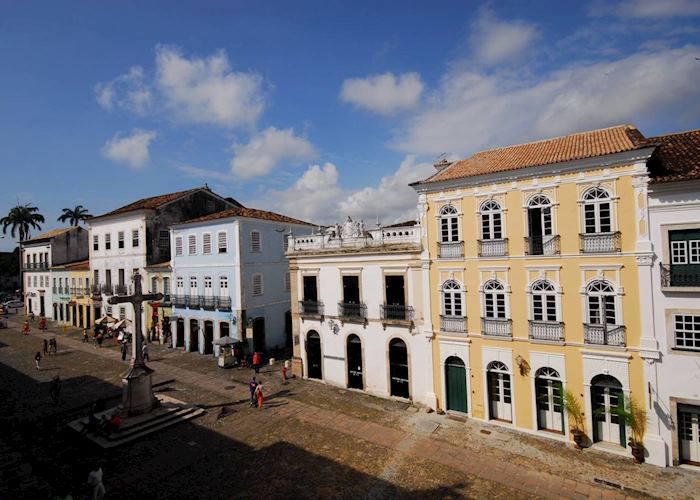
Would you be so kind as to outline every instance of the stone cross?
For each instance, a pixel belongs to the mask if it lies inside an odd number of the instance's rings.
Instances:
[[[134,332],[132,346],[132,356],[129,370],[122,376],[123,386],[122,410],[128,415],[136,415],[150,411],[154,403],[154,399],[152,391],[151,376],[152,370],[145,365],[142,354],[142,346],[143,340],[141,320],[142,316],[142,302],[152,300],[160,300],[164,297],[162,293],[148,294],[142,294],[141,277],[139,273],[135,272],[132,278],[134,285],[134,294],[130,296],[114,296],[108,299],[108,303],[112,305],[130,303],[134,309]]]

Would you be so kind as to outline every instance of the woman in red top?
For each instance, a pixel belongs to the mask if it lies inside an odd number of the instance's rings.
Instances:
[[[260,352],[255,352],[253,356],[253,366],[254,364],[255,373],[258,374],[260,369],[260,366],[262,361],[261,357],[262,357]]]
[[[263,390],[263,385],[261,381],[260,381],[256,387],[255,392],[256,397],[257,397],[258,408],[261,409],[263,408],[264,399]]]
[[[28,335],[30,331],[29,322],[27,321],[25,321],[22,328],[22,332],[26,335]]]

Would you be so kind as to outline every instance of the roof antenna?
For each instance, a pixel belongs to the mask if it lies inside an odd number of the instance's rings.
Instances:
[[[210,189],[208,185],[209,184],[205,182],[204,189],[211,191],[210,190]]]

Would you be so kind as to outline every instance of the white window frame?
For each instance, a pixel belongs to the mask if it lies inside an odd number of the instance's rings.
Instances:
[[[700,240],[686,240],[688,243],[688,262],[691,264],[700,264]]]
[[[542,322],[561,322],[562,315],[561,310],[561,300],[560,293],[557,286],[551,281],[546,279],[537,279],[528,287],[529,303],[529,319],[533,321]],[[554,319],[550,319],[548,311],[547,297],[553,297],[554,301],[554,307],[555,315]],[[535,306],[538,296],[542,302],[542,319],[536,319]]]
[[[480,209],[480,227],[482,240],[501,240],[505,238],[503,210],[500,204],[495,200],[491,199],[482,203]],[[496,237],[495,226],[496,220],[500,226],[500,236]],[[488,235],[484,230],[486,225],[487,227]]]
[[[183,240],[182,236],[176,236],[175,239],[175,256],[183,256]]]
[[[190,234],[187,236],[188,244],[188,255],[196,255],[197,253],[197,239],[196,234]]]
[[[493,278],[487,281],[481,286],[482,306],[482,318],[489,319],[503,320],[510,319],[510,312],[508,288],[501,280]],[[503,294],[503,303],[504,315],[501,317],[498,313],[498,296]],[[493,304],[493,309],[495,314],[490,316],[487,314],[488,310],[487,304],[489,297],[489,295]]]
[[[605,234],[615,231],[615,219],[613,211],[614,207],[612,198],[608,190],[598,185],[587,190],[582,197],[582,234]],[[605,231],[602,230],[601,211],[601,206],[607,203],[609,214],[609,229]],[[588,232],[586,216],[586,211],[587,207],[592,207],[594,216],[594,232]],[[604,192],[604,196],[599,195]]]
[[[455,280],[450,279],[444,282],[441,287],[441,299],[442,315],[455,318],[462,318],[466,317],[466,307],[464,294],[462,285]],[[459,299],[459,312],[456,305],[458,301],[455,299]],[[449,296],[449,301],[447,300]]]
[[[119,309],[119,319],[121,320],[126,319],[126,307],[122,306],[120,306]]]
[[[99,251],[99,235],[95,234],[93,236],[93,251]]]
[[[618,326],[624,324],[621,313],[622,311],[619,292],[616,286],[610,280],[603,278],[595,278],[586,285],[585,302],[586,324],[602,325],[602,322],[598,323],[592,321],[591,298],[597,297],[597,306],[601,321],[605,316],[606,320],[605,324],[612,326]],[[607,322],[607,310],[605,297],[613,297],[614,311],[615,319],[614,323]],[[609,288],[609,291],[592,290],[592,288],[602,286],[597,283],[601,283],[604,286]],[[603,310],[603,316],[599,313]]]
[[[190,296],[194,296],[198,295],[198,278],[195,276],[190,276],[189,279],[189,284]]]
[[[111,233],[105,233],[104,237],[105,241],[105,250],[111,250]]]
[[[117,240],[118,245],[117,248],[120,249],[124,249],[125,247],[125,232],[123,231],[118,231],[118,242]]]
[[[536,208],[540,208],[542,233],[541,236],[551,236],[556,234],[554,226],[554,205],[550,197],[542,193],[534,194],[528,201],[527,206],[527,211]],[[526,214],[527,228],[526,228],[528,235],[530,234],[529,221],[529,213]],[[544,213],[547,207],[549,210],[549,214]],[[547,222],[549,222],[549,232],[547,232]],[[546,203],[542,201],[546,199]]]
[[[262,253],[262,233],[258,230],[252,230],[250,233],[250,249],[251,253]],[[257,235],[257,246],[256,244],[254,235]]]
[[[228,296],[228,276],[220,276],[219,279],[219,296],[221,297]]]
[[[210,255],[212,252],[212,234],[209,232],[204,232],[206,233],[202,233],[202,253],[205,255]]]
[[[131,236],[132,242],[132,248],[138,248],[140,245],[140,238],[139,231],[138,229],[134,229],[133,231],[132,229],[132,238]]]
[[[253,273],[251,276],[251,296],[261,296],[264,294],[264,290],[263,273]],[[259,280],[259,283],[256,283],[256,279]],[[259,290],[256,291],[256,287],[259,287]]]
[[[442,206],[439,212],[438,230],[439,234],[439,243],[456,243],[461,241],[460,216],[457,208],[450,204]],[[446,224],[447,231],[446,235],[443,231],[443,227]],[[456,226],[456,234],[453,226]]]
[[[688,350],[700,352],[700,314],[696,314],[674,313],[672,318],[673,326],[673,335],[672,344],[674,349]],[[684,342],[690,342],[694,344],[690,346],[686,345],[679,345],[678,341],[679,339],[679,331],[688,335],[684,338]],[[679,330],[679,324],[683,325]]]
[[[227,232],[225,231],[219,231],[217,234],[217,250],[219,254],[226,253],[228,252],[227,237]],[[222,245],[223,242],[223,247]]]

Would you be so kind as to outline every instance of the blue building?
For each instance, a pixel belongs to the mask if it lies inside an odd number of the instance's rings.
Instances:
[[[180,347],[189,352],[218,355],[219,348],[212,342],[227,335],[246,343],[249,350],[262,351],[278,347],[292,347],[289,268],[285,253],[285,235],[290,232],[308,232],[312,225],[286,216],[267,211],[238,207],[171,226],[172,270],[173,287],[172,294],[173,316],[171,320],[173,347]]]

